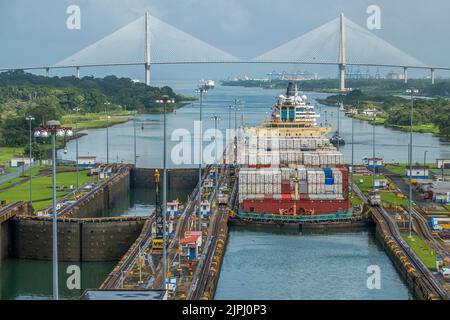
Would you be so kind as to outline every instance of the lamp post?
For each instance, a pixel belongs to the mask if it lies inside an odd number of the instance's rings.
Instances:
[[[29,123],[29,169],[29,176],[30,174],[29,181],[29,201],[32,209],[33,204],[32,199],[32,165],[31,161],[32,157],[32,121],[36,120],[35,119],[34,117],[30,116],[26,117],[26,119]]]
[[[214,135],[215,151],[215,161],[216,171],[216,175],[218,175],[218,167],[219,169],[218,162],[218,158],[217,139],[217,133],[218,121],[220,121],[220,117],[216,115],[215,115],[211,117],[211,120],[214,120],[214,125],[215,131]],[[218,180],[216,176],[216,190],[218,185]]]
[[[77,120],[75,120],[75,129],[74,134],[75,134],[76,152],[76,192],[78,192],[79,188],[79,152],[78,143],[77,124]],[[77,108],[79,107],[72,109],[78,114],[81,110],[81,108]]]
[[[340,149],[340,109],[342,102],[342,97],[340,93],[339,97],[340,101],[337,105],[337,137],[338,135],[337,143],[337,147],[336,145],[338,152]]]
[[[428,152],[428,150],[425,150],[424,153],[424,174],[425,176],[426,168],[425,170],[426,166],[426,156]]]
[[[238,139],[237,124],[237,112],[241,110],[235,104],[235,123],[234,146],[234,164],[236,167],[237,163],[237,153],[238,155],[237,148]]]
[[[52,202],[53,206],[52,208],[53,212],[52,227],[52,261],[53,269],[52,273],[53,283],[53,296],[54,300],[59,300],[58,285],[58,256],[57,233],[57,211],[56,188],[56,137],[72,136],[73,132],[71,128],[65,127],[61,127],[60,122],[52,120],[47,122],[45,127],[39,127],[34,130],[34,136],[37,138],[46,138],[51,137],[52,147]]]
[[[109,120],[108,107],[110,104],[109,102],[105,102],[105,113],[107,121],[106,128],[106,154],[107,164],[109,164],[109,125]]]
[[[411,236],[412,232],[412,149],[413,151],[412,142],[413,144],[412,137],[413,118],[414,102],[414,95],[418,93],[419,92],[416,88],[411,88],[406,90],[406,94],[410,94],[411,99],[410,118],[410,132],[409,153],[409,236]]]
[[[166,290],[167,264],[167,257],[166,244],[167,240],[166,233],[167,206],[167,175],[166,152],[166,108],[168,103],[175,103],[175,100],[166,95],[162,95],[155,103],[160,103],[164,105],[163,120],[163,154],[163,204],[162,208],[163,220],[163,289]]]
[[[234,100],[234,105],[233,105],[235,112],[234,123],[235,121],[234,127],[235,125],[235,131],[237,131],[237,112],[241,110],[239,107],[241,106],[242,101],[237,99],[236,97]],[[236,134],[238,133],[236,132],[235,132]]]
[[[234,107],[233,105],[229,105],[226,107],[228,110],[228,129],[230,132],[232,128],[231,125],[231,114],[232,110]],[[226,150],[227,156],[227,162],[229,161],[228,157],[229,157],[228,147],[228,143],[229,135],[231,133],[227,133],[227,138],[226,136],[227,144]]]
[[[376,117],[375,113],[373,113],[372,134],[372,147],[373,155],[372,153],[373,168],[372,185],[372,189],[375,190],[375,172],[376,168],[375,151],[375,123]]]
[[[203,94],[208,92],[207,91],[204,87],[200,87],[195,90],[195,92],[199,93],[200,110],[199,113],[200,126],[199,149],[199,168],[198,177],[199,181],[198,200],[198,230],[201,231],[201,214],[200,210],[202,197],[202,161],[203,163],[202,154],[202,143],[203,145],[202,136],[203,136],[202,131],[202,112]]]
[[[353,181],[354,161],[354,118],[352,115],[351,120],[351,134],[352,138],[351,139],[352,143],[351,150],[351,169],[352,167],[351,174],[351,192],[353,197],[353,187],[354,179]],[[359,105],[359,100],[358,102],[358,107]]]
[[[234,106],[230,105],[228,106],[227,107],[229,112],[228,113],[228,129],[232,130],[231,129],[231,110],[234,108],[232,107]]]
[[[134,138],[134,166],[137,167],[137,144],[136,140],[137,136],[136,127],[136,114],[133,118],[133,122]]]

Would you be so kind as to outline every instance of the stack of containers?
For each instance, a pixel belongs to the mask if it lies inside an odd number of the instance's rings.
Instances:
[[[317,151],[311,151],[303,153],[303,164],[310,166],[329,166],[342,165],[344,161],[342,153],[336,151],[321,150]]]
[[[239,138],[238,160],[240,164],[256,165],[289,164],[289,163],[300,164],[304,164],[310,166],[331,166],[340,165],[344,163],[343,155],[334,148],[326,138],[285,137],[275,137],[270,135],[270,132],[249,130],[246,136]]]
[[[335,182],[334,187],[334,194],[339,196],[342,197],[343,195],[343,176],[342,171],[336,168],[333,168],[332,170],[333,174],[333,178]]]
[[[334,192],[334,183],[333,172],[331,168],[325,168],[323,169],[325,176],[325,193],[328,194],[333,194]]]
[[[239,174],[239,201],[241,202],[248,199],[257,199],[261,200],[268,196],[281,195],[281,171],[279,168],[275,169],[267,168],[241,168]]]
[[[304,165],[292,164],[293,163],[289,164],[287,168],[282,168],[283,172],[282,177],[282,179],[289,183],[290,189],[290,193],[294,194],[295,188],[295,184],[294,180],[296,176],[298,178],[299,186],[299,193],[303,193],[304,194],[308,193],[307,185],[307,170]]]
[[[263,200],[269,197],[275,199],[285,199],[295,192],[295,185],[294,178],[298,176],[299,194],[308,194],[311,200],[342,200],[346,195],[348,184],[345,180],[349,178],[343,165],[344,161],[343,156],[326,138],[284,137],[274,137],[267,131],[250,130],[247,136],[239,140],[241,144],[238,153],[239,163],[245,166],[239,172],[239,201],[247,200]],[[260,168],[271,164],[272,168]],[[239,153],[240,148],[245,151]]]
[[[305,166],[303,165],[297,165],[295,169],[295,173],[297,176],[299,180],[299,193],[302,194],[307,194],[308,192],[307,172],[307,170]]]

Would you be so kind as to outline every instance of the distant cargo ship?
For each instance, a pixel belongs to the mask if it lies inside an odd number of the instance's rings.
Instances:
[[[203,89],[209,90],[214,89],[215,85],[215,81],[211,80],[206,80],[202,79],[200,82],[200,87],[205,88]]]
[[[353,214],[348,192],[349,188],[348,170],[344,163],[343,154],[338,151],[325,136],[330,131],[330,127],[319,127],[316,120],[321,116],[316,113],[313,105],[307,102],[307,97],[300,95],[297,88],[293,83],[289,83],[286,94],[279,97],[272,110],[271,119],[256,127],[245,128],[238,138],[237,160],[239,164],[238,184],[239,208],[235,218],[256,221],[268,221],[278,223],[300,223],[304,221],[315,221],[349,219]]]

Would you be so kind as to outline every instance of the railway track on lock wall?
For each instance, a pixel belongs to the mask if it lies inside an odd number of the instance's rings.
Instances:
[[[123,276],[127,274],[134,269],[138,261],[140,253],[147,251],[147,249],[151,249],[152,241],[152,233],[151,231],[152,225],[155,221],[154,211],[151,216],[146,222],[138,238],[129,249],[122,259],[101,286],[100,289],[116,289],[121,288],[123,281]],[[175,232],[174,237],[170,242],[168,249],[168,259],[170,262],[169,267],[176,258],[175,246],[189,226],[190,219],[196,208],[197,196],[199,191],[199,187],[198,183],[196,187],[192,192],[190,196],[190,200],[187,204],[183,212],[178,220]],[[160,288],[162,284],[162,264],[160,258],[156,268],[152,288]],[[211,167],[209,165],[202,178],[202,182],[209,172]]]
[[[195,283],[193,283],[193,289],[188,297],[189,300],[199,300],[203,297],[206,290],[207,290],[209,279],[209,271],[213,260],[213,256],[216,250],[220,233],[220,227],[223,215],[223,208],[219,208],[215,216],[213,224],[210,229],[210,236],[209,236],[205,247],[206,251],[206,254],[202,256],[202,260],[199,270],[196,270],[196,274],[198,273],[197,279]]]
[[[170,274],[170,269],[178,254],[175,246],[177,246],[180,240],[188,229],[190,223],[195,212],[200,184],[197,185],[190,195],[189,199],[190,199],[178,220],[174,234],[173,238],[170,243],[167,249],[168,271]],[[162,264],[158,264],[154,285],[153,288],[161,288],[163,279],[162,274]],[[209,173],[212,167],[211,166],[207,166],[203,175],[202,176],[202,181],[204,181]]]
[[[426,219],[422,213],[420,209],[413,208],[412,214],[414,223],[414,229],[419,236],[424,239],[428,241],[432,248],[442,257],[448,256],[448,252],[441,242],[434,237],[430,230]]]
[[[383,207],[372,207],[373,212],[381,219],[380,221],[389,233],[390,236],[405,255],[411,265],[416,271],[427,291],[435,293],[439,299],[445,300],[449,300],[449,296],[447,292],[415,253],[402,238],[401,234],[396,223],[392,219]],[[354,189],[361,198],[364,203],[368,204],[368,200],[356,184],[354,184]]]
[[[118,264],[110,274],[101,286],[100,289],[104,290],[111,289],[117,289],[121,288],[124,280],[123,276],[129,274],[129,272],[133,270],[138,261],[140,253],[151,247],[152,242],[152,238],[151,227],[155,220],[154,211],[146,222],[142,230],[138,240],[132,245]]]
[[[217,248],[219,237],[220,239],[221,224],[223,217],[227,212],[228,207],[218,206],[216,212],[213,216],[208,232],[208,237],[205,244],[203,254],[196,271],[186,300],[201,300],[207,291],[210,278],[210,271],[213,260],[213,257]],[[210,200],[211,204],[216,194],[218,189],[222,186],[223,182],[221,178],[218,186],[211,195]]]

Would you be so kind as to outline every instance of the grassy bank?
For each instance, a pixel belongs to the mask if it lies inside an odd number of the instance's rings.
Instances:
[[[78,130],[88,129],[103,128],[109,126],[126,122],[130,120],[134,116],[135,112],[125,111],[120,111],[109,114],[109,118],[105,113],[91,113],[82,115],[74,114],[66,115],[62,117],[61,122],[64,126],[69,126]]]
[[[386,170],[387,170],[398,175],[403,176],[406,178],[406,168],[409,167],[409,164],[404,164],[398,163],[400,164],[386,164],[385,166]],[[431,169],[435,169],[437,168],[436,163],[426,163],[426,167],[427,166]],[[422,165],[423,165],[423,163],[419,164]]]
[[[32,182],[33,188],[33,206],[35,210],[41,210],[46,208],[51,205],[52,189],[52,178],[50,174],[42,177],[34,177]],[[28,181],[25,181],[18,185],[0,192],[0,200],[4,200],[8,203],[19,201],[29,201],[29,185]],[[61,173],[57,173],[56,183],[57,181],[57,197],[60,198],[70,193],[70,187],[71,185],[75,186],[76,182],[76,172],[65,172]],[[79,184],[81,185],[86,183],[93,178],[87,176],[87,171],[79,171]],[[17,180],[21,180],[19,177]]]
[[[431,133],[437,135],[441,134],[439,129],[436,125],[432,124],[422,124],[420,125],[415,125],[412,127],[412,131],[418,133]],[[409,132],[410,130],[410,126],[406,126],[392,125],[385,124],[386,127],[398,130]]]
[[[353,192],[350,196],[350,198],[351,202],[354,207],[359,207],[362,203],[362,201],[360,197],[354,193]]]
[[[416,235],[411,235],[411,237],[408,235],[403,235],[403,238],[422,261],[428,268],[432,269],[436,268],[436,259],[438,256],[434,250],[426,243]]]
[[[0,147],[0,163],[4,163],[8,162],[14,157],[23,154],[24,150],[23,148],[15,147]]]
[[[354,118],[361,121],[365,121],[371,123],[369,124],[382,125],[385,123],[386,119],[387,118],[383,117],[377,116],[374,121],[373,116],[369,115],[357,114],[359,115],[353,115]]]
[[[397,196],[397,192],[389,190],[385,188],[383,189],[378,189],[380,193],[381,198],[383,206],[401,206],[408,205],[408,200]],[[354,176],[354,180],[360,189],[367,195],[370,190],[372,190],[372,176]],[[374,178],[377,180],[381,179],[385,179],[385,177],[381,175],[378,175]],[[363,181],[361,184],[361,180]]]
[[[16,178],[12,179],[7,182],[0,184],[0,191],[22,181],[23,180],[28,179],[29,175],[29,169],[25,170],[23,170],[23,175],[20,176]],[[33,176],[35,176],[42,172],[48,171],[52,169],[48,166],[40,166],[38,167],[33,167],[32,172]],[[18,169],[22,171],[22,167]]]
[[[358,120],[367,122],[370,124],[380,125],[384,125],[385,127],[397,130],[408,132],[410,131],[410,126],[393,125],[386,123],[387,117],[383,116],[377,116],[375,120],[373,120],[373,116],[359,114],[351,116]],[[435,135],[439,135],[440,133],[439,127],[433,124],[429,123],[429,124],[414,125],[411,130],[416,133],[431,133]]]

